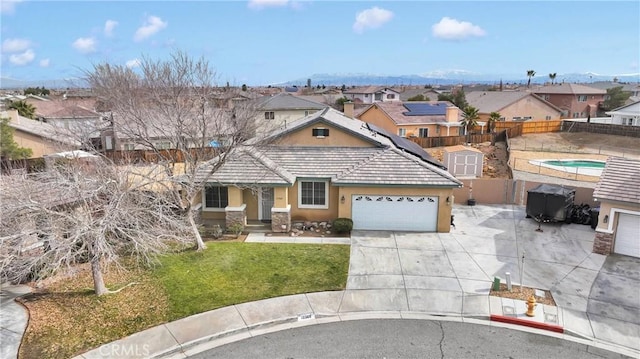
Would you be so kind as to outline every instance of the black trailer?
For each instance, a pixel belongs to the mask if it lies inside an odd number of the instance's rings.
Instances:
[[[570,211],[573,205],[575,196],[575,189],[573,188],[549,184],[542,184],[528,191],[526,211],[527,218],[532,217],[539,221],[546,222],[565,222],[570,219]]]

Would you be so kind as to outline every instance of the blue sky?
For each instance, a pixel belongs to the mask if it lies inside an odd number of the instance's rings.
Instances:
[[[640,73],[640,1],[539,1],[535,2],[507,1],[492,2],[484,1],[322,1],[262,0],[240,1],[1,1],[1,77],[21,80],[60,79],[78,76],[93,64],[106,62],[136,66],[136,60],[144,56],[154,59],[166,58],[172,51],[179,50],[208,59],[218,73],[220,83],[259,85],[305,78],[317,73],[359,73],[392,75],[425,74],[437,71],[462,70],[484,74],[524,74],[531,68],[539,75],[587,72],[608,75]]]

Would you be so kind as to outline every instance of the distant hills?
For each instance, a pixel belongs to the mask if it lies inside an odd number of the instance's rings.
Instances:
[[[272,86],[295,86],[302,87],[307,84],[307,80],[311,79],[312,86],[322,85],[329,86],[354,86],[377,85],[385,86],[412,85],[444,85],[467,84],[497,84],[501,81],[506,84],[511,83],[519,83],[526,84],[528,80],[527,75],[513,74],[485,74],[475,73],[463,70],[446,70],[442,71],[434,71],[418,75],[383,75],[359,73],[338,73],[330,74],[324,73],[312,75],[306,78],[302,78],[280,83],[273,83]],[[29,87],[38,87],[43,86],[50,89],[58,89],[86,87],[86,83],[81,79],[77,78],[34,81],[25,81],[7,78],[0,78],[0,89],[23,89]],[[604,75],[587,72],[588,73],[579,73],[557,74],[555,81],[559,83],[565,82],[576,83],[588,83],[606,81],[612,81],[616,77],[618,82],[633,83],[640,83],[640,73],[613,75]],[[550,81],[547,75],[539,74],[532,78],[532,83],[542,83]],[[270,85],[268,84],[251,84],[251,86]]]

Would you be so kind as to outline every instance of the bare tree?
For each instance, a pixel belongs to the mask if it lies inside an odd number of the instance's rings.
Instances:
[[[173,205],[170,188],[172,184],[161,179],[166,177],[162,171],[136,168],[131,166],[114,166],[99,160],[62,159],[50,164],[46,171],[20,176],[3,176],[1,180],[0,223],[0,275],[6,279],[17,281],[28,279],[40,279],[52,274],[71,269],[80,263],[90,262],[96,295],[109,293],[102,276],[104,267],[113,264],[119,265],[124,257],[133,257],[140,262],[151,262],[154,256],[184,242],[190,227],[185,217]]]
[[[266,129],[259,129],[256,113],[251,101],[244,101],[229,108],[216,106],[214,99],[219,98],[220,92],[228,89],[215,86],[216,75],[206,60],[192,58],[181,52],[176,52],[169,60],[155,61],[145,57],[136,70],[121,65],[101,64],[97,65],[85,73],[93,92],[110,107],[114,136],[121,141],[127,141],[139,148],[155,152],[158,159],[157,164],[163,167],[169,179],[180,185],[171,187],[173,202],[186,216],[191,226],[197,249],[202,251],[205,247],[195,219],[195,207],[208,180],[227,160],[244,141],[255,136],[268,133]]]

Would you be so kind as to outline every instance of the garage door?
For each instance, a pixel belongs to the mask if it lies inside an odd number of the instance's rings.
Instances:
[[[631,256],[640,258],[640,216],[636,215],[620,213],[619,215],[618,224],[616,231],[614,250],[615,253]]]
[[[430,232],[435,232],[437,228],[438,197],[414,196],[406,196],[354,195],[352,198],[352,219],[354,223],[354,229],[367,230],[421,231]]]

